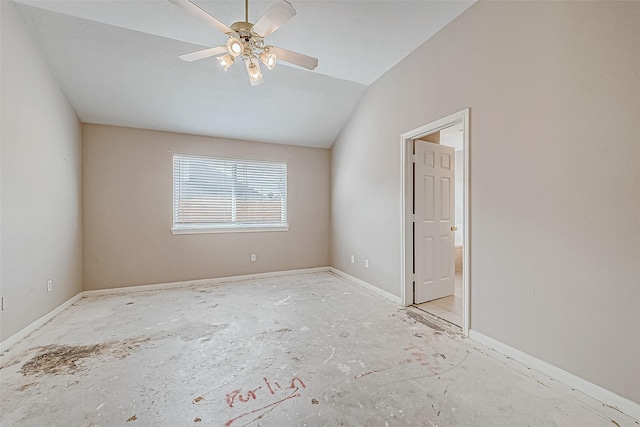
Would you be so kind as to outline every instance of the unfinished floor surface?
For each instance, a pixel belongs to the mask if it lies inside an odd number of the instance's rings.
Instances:
[[[1,356],[1,425],[6,426],[477,426],[639,426],[638,421],[462,337],[459,330],[413,308],[405,309],[369,293],[329,273],[315,273],[179,289],[140,292],[82,299]]]

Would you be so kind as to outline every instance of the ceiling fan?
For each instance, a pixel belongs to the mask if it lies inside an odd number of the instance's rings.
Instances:
[[[248,21],[248,0],[245,0],[245,22],[235,22],[229,27],[189,0],[168,0],[183,8],[195,16],[206,21],[209,25],[221,31],[229,37],[226,44],[180,55],[181,59],[190,62],[218,55],[217,59],[225,71],[239,58],[243,60],[246,66],[251,85],[255,86],[263,82],[262,73],[260,67],[260,61],[269,69],[273,69],[279,60],[311,70],[315,69],[318,64],[318,59],[274,46],[266,45],[264,39],[296,15],[296,11],[287,0],[276,0],[259,20],[254,25]]]

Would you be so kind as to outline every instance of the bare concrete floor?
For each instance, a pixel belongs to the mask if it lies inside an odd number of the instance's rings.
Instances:
[[[406,309],[387,302],[327,272],[190,288],[85,298],[0,356],[0,425],[5,426],[439,426],[639,426],[638,421],[462,337],[458,329],[414,308]]]

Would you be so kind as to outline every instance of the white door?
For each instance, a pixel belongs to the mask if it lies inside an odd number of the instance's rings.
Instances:
[[[414,266],[415,272],[414,303],[420,303],[455,294],[455,285],[454,230],[455,152],[453,148],[423,141],[415,140],[414,199],[415,224],[414,233]]]

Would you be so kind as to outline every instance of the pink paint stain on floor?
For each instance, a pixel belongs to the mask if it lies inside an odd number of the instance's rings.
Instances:
[[[305,384],[299,377],[293,377],[285,389],[275,380],[272,385],[266,377],[263,377],[264,384],[249,390],[243,393],[242,389],[237,389],[231,392],[226,395],[226,402],[229,408],[239,407],[243,407],[254,402],[264,405],[246,412],[228,420],[225,424],[227,427],[237,420],[244,417],[276,406],[288,400],[302,396],[298,390],[307,388]],[[290,394],[283,398],[263,404],[274,398],[278,394],[282,395],[282,392],[286,392],[292,390]]]

